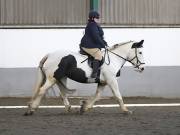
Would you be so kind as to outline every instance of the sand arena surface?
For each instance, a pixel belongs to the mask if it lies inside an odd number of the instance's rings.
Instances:
[[[26,109],[0,109],[0,135],[18,135],[22,134],[30,135],[34,134],[43,135],[102,135],[176,135],[180,134],[180,107],[128,107],[135,112],[131,115],[123,115],[119,108],[115,107],[116,108],[95,108],[87,112],[83,115],[79,115],[79,108],[73,108],[71,112],[67,113],[62,109],[40,109],[32,116],[25,117],[23,114]],[[166,99],[134,98],[125,98],[125,104],[146,103],[180,103],[180,99]],[[25,105],[29,99],[23,98],[0,98],[0,105]],[[62,104],[59,99],[44,99],[41,105],[58,105]],[[104,99],[96,103],[99,104],[112,104],[117,103],[111,99]],[[79,99],[70,99],[71,103],[75,105],[79,105]]]

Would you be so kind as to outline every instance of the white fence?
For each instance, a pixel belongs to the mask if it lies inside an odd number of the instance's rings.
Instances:
[[[79,44],[84,31],[83,29],[0,29],[0,42],[1,40],[0,47],[0,68],[13,67],[36,67],[43,56],[48,53],[51,52],[62,49],[78,51],[79,49]],[[126,28],[122,28],[116,29],[118,28],[111,29],[105,28],[105,38],[110,46],[114,44],[130,40],[140,41],[141,39],[145,39],[144,46],[144,54],[147,66],[180,66],[180,59],[179,61],[180,55],[179,51],[180,49],[180,44],[179,46],[180,40],[179,36],[180,34],[180,28],[131,28],[133,29]]]
[[[147,69],[141,74],[134,72],[131,67],[130,69],[128,63],[122,72],[122,75],[119,80],[120,89],[124,97],[125,96],[137,96],[160,97],[180,97],[179,85],[180,75],[180,52],[179,54],[180,46],[180,37],[179,39],[180,32],[180,28],[147,28],[143,29],[139,28],[127,28],[111,29],[105,28],[105,38],[109,45],[126,41],[131,40],[140,41],[138,40],[144,39],[144,53]],[[35,81],[36,73],[35,66],[36,68],[41,58],[47,53],[55,51],[59,49],[68,49],[78,51],[79,42],[83,34],[84,29],[1,29],[0,32],[0,90],[0,96],[31,96],[32,89]],[[95,87],[70,82],[68,87],[74,87],[79,90],[74,96],[88,95],[92,95],[94,93]],[[104,95],[111,95],[111,91],[105,90]]]

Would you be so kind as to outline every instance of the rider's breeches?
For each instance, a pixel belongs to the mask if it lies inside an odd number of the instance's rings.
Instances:
[[[86,48],[82,47],[83,50],[90,55],[94,57],[94,59],[101,61],[103,57],[102,54],[101,50],[98,48]]]

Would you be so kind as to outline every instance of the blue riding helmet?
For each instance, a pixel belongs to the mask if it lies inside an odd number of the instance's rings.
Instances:
[[[95,18],[99,19],[100,15],[97,11],[90,11],[89,14],[89,18]]]

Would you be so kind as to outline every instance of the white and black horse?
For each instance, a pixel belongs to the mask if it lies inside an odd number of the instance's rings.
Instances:
[[[38,69],[38,75],[36,85],[33,94],[32,98],[29,104],[29,107],[25,115],[32,115],[33,113],[38,107],[42,98],[47,90],[55,84],[59,87],[64,104],[66,110],[69,110],[71,106],[68,100],[67,94],[71,91],[66,86],[67,79],[68,77],[76,81],[84,83],[89,83],[88,80],[91,74],[92,70],[87,61],[83,62],[88,57],[77,52],[63,51],[58,51],[56,52],[47,54],[40,62]],[[121,69],[125,63],[127,61],[131,63],[137,71],[142,72],[144,69],[144,62],[142,50],[142,45],[144,41],[144,40],[137,42],[131,41],[114,45],[103,51],[101,51],[105,54],[105,61],[103,65],[101,66],[100,70],[99,81],[95,95],[84,102],[80,110],[81,114],[91,108],[92,108],[93,104],[98,100],[100,96],[100,92],[104,89],[107,84],[110,87],[115,98],[118,102],[123,112],[130,113],[124,104],[118,85],[117,78],[119,75]],[[55,74],[57,77],[59,73],[62,76],[58,79],[55,78]],[[63,71],[63,73],[59,72]]]

